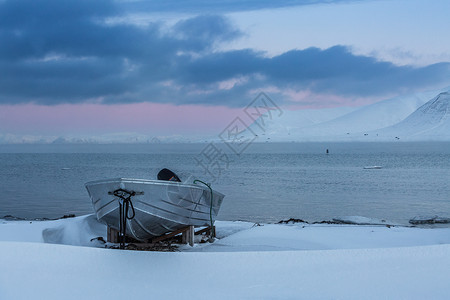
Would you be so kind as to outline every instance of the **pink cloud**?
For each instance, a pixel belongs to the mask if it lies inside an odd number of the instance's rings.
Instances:
[[[132,132],[155,135],[160,134],[175,134],[218,133],[243,110],[217,106],[183,105],[179,106],[168,104],[142,103],[129,104],[108,105],[94,104],[66,104],[54,106],[48,106],[32,104],[16,105],[0,105],[0,133],[43,134],[51,135],[70,134],[100,134],[118,132]]]

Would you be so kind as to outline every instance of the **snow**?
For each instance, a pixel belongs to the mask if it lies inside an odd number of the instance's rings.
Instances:
[[[0,299],[115,299],[128,298],[179,299],[399,299],[446,299],[450,290],[447,280],[450,275],[450,228],[420,228],[378,225],[296,224],[255,224],[244,222],[216,221],[218,239],[214,243],[180,247],[180,252],[151,252],[105,249],[102,243],[90,239],[106,234],[105,226],[97,222],[93,214],[76,218],[53,221],[12,221],[0,220],[0,259],[2,267],[0,274]],[[377,221],[358,217],[348,217],[343,219],[373,223]]]
[[[307,224],[293,224],[289,225],[271,224],[266,224],[262,226],[257,226],[239,232],[219,240],[212,244],[208,245],[198,245],[189,251],[218,252],[267,251],[312,250],[355,249],[380,248],[409,247],[431,245],[446,243],[450,243],[450,237],[445,237],[446,233],[450,233],[450,229],[446,228],[436,228],[432,229],[382,226],[371,226]]]
[[[414,140],[442,140],[443,138],[450,139],[450,92],[443,92],[438,95],[420,107],[413,113],[404,120],[394,125],[377,131],[380,136],[397,136],[403,139]]]
[[[348,114],[356,110],[356,108],[346,107],[340,107],[338,108],[308,109],[291,111],[289,110],[284,110],[282,115],[279,117],[268,118],[262,117],[264,121],[264,132],[261,131],[257,122],[254,123],[249,126],[250,131],[260,136],[258,141],[264,142],[270,139],[283,141],[290,138],[291,134],[294,135],[296,131],[302,128],[309,128],[309,127],[327,122]]]
[[[441,89],[402,95],[360,107],[341,107],[317,109],[292,110],[282,107],[283,113],[278,117],[263,116],[253,124],[249,124],[248,130],[243,130],[241,140],[253,140],[257,136],[257,142],[286,142],[347,141],[396,141],[398,136],[403,141],[409,140],[416,141],[450,141],[450,117],[449,100],[441,99],[438,104],[434,103],[438,97],[448,98],[450,87],[446,87]],[[153,136],[129,132],[86,137],[68,136],[61,137],[49,136],[25,136],[0,133],[0,144],[10,144],[33,143],[46,144],[50,143],[59,144],[103,144],[126,143],[136,144],[145,143],[156,143],[203,142],[207,141],[222,142],[221,137],[216,134],[212,135],[203,133],[193,135]],[[265,124],[263,129],[257,124]]]
[[[341,115],[336,115],[332,118],[333,114],[329,114],[327,118],[323,118],[315,122],[311,122],[311,113],[307,110],[301,111],[287,111],[280,117],[266,122],[265,135],[262,140],[283,142],[290,141],[304,142],[313,141],[396,141],[398,136],[401,140],[425,141],[430,140],[445,141],[450,140],[450,109],[448,95],[450,88],[448,87],[443,89],[400,96],[362,107]]]
[[[387,225],[388,223],[384,220],[377,219],[373,218],[369,218],[360,216],[345,216],[347,217],[333,218],[333,221],[344,224],[366,225]],[[392,222],[389,222],[390,225],[400,225],[398,224],[392,224]]]
[[[47,243],[83,246],[91,246],[94,244],[89,241],[93,238],[101,236],[106,237],[106,226],[98,222],[94,215],[88,215],[86,216],[50,221],[8,221],[4,220],[0,222],[0,241],[28,242]]]

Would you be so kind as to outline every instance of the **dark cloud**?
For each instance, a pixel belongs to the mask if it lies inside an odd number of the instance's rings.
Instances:
[[[122,94],[129,101],[143,101],[125,96],[131,94],[138,95],[142,85],[171,79],[180,52],[205,51],[217,41],[229,40],[239,34],[224,17],[211,15],[194,18],[176,24],[171,34],[163,35],[159,24],[151,24],[145,28],[124,24],[108,24],[104,22],[105,18],[119,16],[117,8],[113,1],[69,1],[49,0],[45,1],[25,0],[8,0],[0,3],[0,102],[21,102],[36,101],[46,103],[82,101],[99,97],[104,98],[106,102],[113,96],[118,102]]]
[[[188,59],[180,64],[179,75],[177,79],[184,83],[199,84],[197,85],[209,84],[220,81],[228,80],[238,76],[252,75],[265,69],[265,65],[268,60],[264,58],[261,54],[248,49],[244,50],[238,50],[214,53],[200,57],[201,58]]]
[[[231,51],[206,55],[190,61],[187,65],[183,66],[177,77],[181,84],[196,84],[197,88],[207,88],[217,82],[245,76],[250,77],[245,88],[252,89],[273,86],[277,87],[281,90],[286,89],[300,90],[305,89],[318,93],[328,93],[351,97],[362,97],[379,96],[411,90],[447,84],[450,73],[450,63],[440,63],[424,67],[398,66],[388,62],[378,61],[371,57],[354,55],[345,46],[335,46],[328,49],[310,48],[303,50],[293,50],[271,58],[265,57],[260,53],[249,50]],[[236,91],[243,92],[247,91],[237,88],[227,92],[231,95],[225,99],[237,97]]]
[[[93,1],[82,0],[78,1],[68,1],[48,0],[44,1],[22,0],[15,1],[7,0],[0,3],[0,36],[1,40],[0,59],[5,60],[31,58],[38,58],[52,52],[63,52],[69,55],[81,55],[86,54],[102,45],[102,40],[107,39],[109,35],[116,33],[100,28],[94,20],[114,14],[115,7],[105,0]]]
[[[354,55],[345,46],[335,46],[328,49],[322,50],[315,48],[291,51],[271,59],[267,66],[266,73],[272,82],[278,82],[278,86],[284,83],[288,85],[308,87],[315,92],[324,92],[337,93],[345,96],[358,95],[362,96],[379,95],[392,92],[397,92],[408,88],[429,86],[434,83],[445,81],[450,73],[450,63],[444,63],[418,68],[407,66],[397,66],[388,62],[378,61],[371,57]]]
[[[199,50],[206,49],[211,45],[211,41],[229,41],[241,36],[241,31],[234,29],[228,20],[222,17],[218,17],[217,15],[202,15],[200,16],[178,22],[173,28],[175,33],[191,45],[192,49]]]
[[[154,23],[144,27],[122,23],[104,22],[121,16],[122,11],[116,2],[105,0],[48,0],[44,1],[28,0],[8,0],[0,2],[0,103],[17,103],[34,102],[48,104],[68,102],[72,103],[95,100],[107,103],[139,102],[144,101],[180,103],[201,103],[234,106],[245,105],[254,90],[263,90],[268,87],[297,90],[308,89],[318,93],[329,93],[344,96],[363,96],[383,95],[407,89],[422,88],[443,83],[450,77],[449,63],[443,63],[420,68],[398,66],[369,57],[353,55],[345,46],[337,46],[323,50],[316,48],[290,51],[271,58],[250,49],[217,52],[217,44],[234,40],[242,34],[225,17],[216,15],[203,15],[180,21],[169,30],[162,30],[162,24]]]

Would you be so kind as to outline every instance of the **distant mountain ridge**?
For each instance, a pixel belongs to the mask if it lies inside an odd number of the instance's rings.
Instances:
[[[243,141],[248,139],[258,142],[280,142],[341,141],[450,141],[450,87],[441,90],[418,93],[389,99],[359,108],[352,108],[344,107],[328,109],[314,109],[291,111],[285,110],[281,116],[273,119],[264,118],[265,128],[261,129],[257,122],[251,124],[242,137],[238,137]],[[52,143],[89,143],[93,144],[124,143],[166,143],[189,142],[206,142],[211,141],[222,142],[219,131],[216,136],[205,136],[201,134],[187,136],[186,135],[159,136],[134,133],[117,133],[85,137],[63,136],[59,137],[45,136],[19,136],[8,134],[0,134],[0,144],[21,143],[39,143],[43,144]],[[257,138],[253,139],[256,133]]]
[[[444,117],[448,115],[450,110],[449,111],[450,103],[450,93],[448,92],[441,92],[436,98],[431,100],[417,110],[425,114],[432,114],[436,113],[442,115],[442,117]]]
[[[323,122],[304,126],[306,122],[294,120],[296,114],[300,118],[304,115],[304,111],[291,112],[289,119],[281,117],[268,125],[266,132],[271,134],[264,138],[271,141],[295,141],[299,142],[306,141],[390,141],[402,139],[407,140],[450,140],[450,136],[445,120],[449,113],[448,98],[450,88],[440,90],[424,92],[393,98],[362,107]]]
[[[397,139],[420,140],[450,140],[450,92],[443,92],[438,95],[417,109],[417,110],[402,121],[392,126],[383,129],[379,131],[379,135],[384,136],[390,136],[395,135]]]

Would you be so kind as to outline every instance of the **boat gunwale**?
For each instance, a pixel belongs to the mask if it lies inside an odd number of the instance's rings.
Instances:
[[[166,186],[175,185],[173,186],[186,187],[200,189],[204,190],[209,192],[209,190],[206,186],[202,186],[191,183],[180,182],[170,181],[159,180],[141,179],[128,178],[124,178],[118,177],[120,178],[114,178],[91,181],[85,183],[85,187],[101,184],[110,183],[131,183],[152,184]],[[225,195],[213,189],[213,193],[219,195],[224,199]]]

